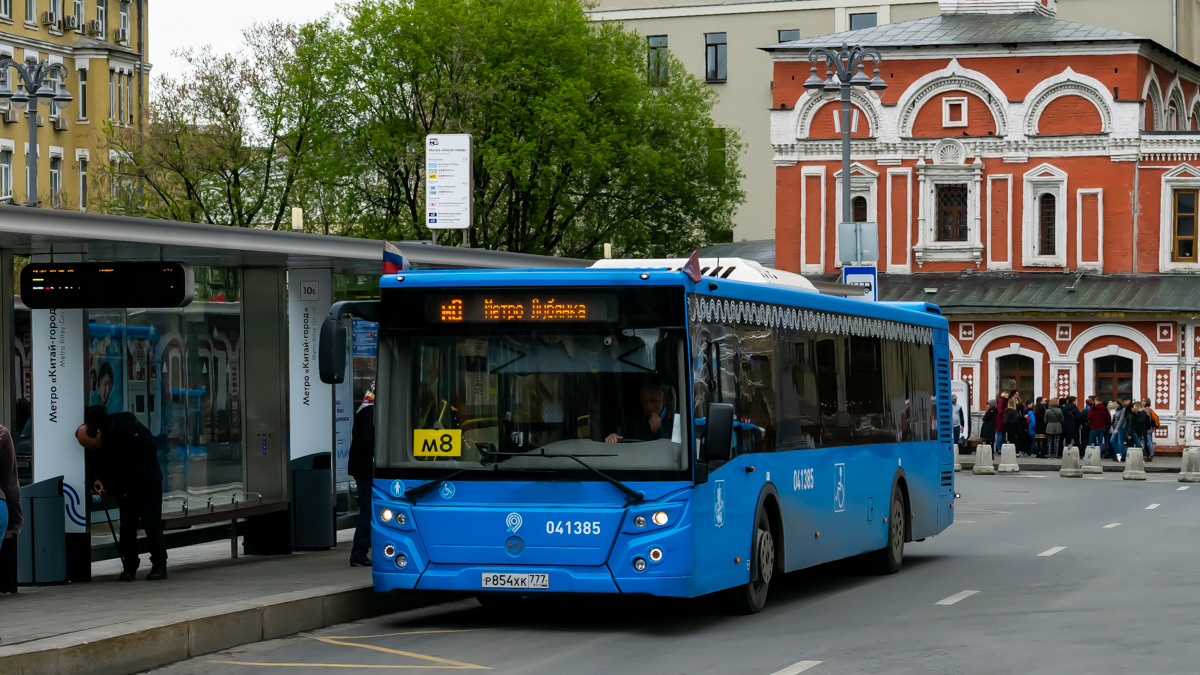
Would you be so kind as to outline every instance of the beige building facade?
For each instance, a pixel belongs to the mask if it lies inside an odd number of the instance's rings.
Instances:
[[[619,22],[647,37],[648,46],[665,47],[693,74],[705,78],[720,95],[713,116],[721,126],[739,129],[747,148],[741,160],[747,199],[735,216],[734,240],[772,239],[775,235],[776,177],[770,135],[770,109],[772,105],[772,62],[769,54],[759,48],[783,41],[839,33],[848,30],[938,16],[941,12],[938,1],[894,0],[886,4],[866,3],[856,0],[785,0],[738,2],[714,2],[710,0],[683,0],[673,4],[667,0],[599,0],[591,15],[594,20]],[[1200,54],[1200,2],[1191,0],[1057,0],[1058,19],[1125,31],[1149,38],[1195,63]]]
[[[150,65],[147,61],[147,0],[0,0],[0,56],[25,64],[36,62],[62,63],[67,72],[65,79],[56,76],[54,86],[62,84],[75,99],[64,109],[44,104],[38,105],[37,117],[38,197],[42,208],[100,210],[109,203],[109,172],[121,162],[105,146],[105,126],[141,128],[145,121]],[[22,204],[29,200],[27,161],[29,130],[26,106],[0,99],[0,201]],[[16,90],[22,84],[14,68],[0,69],[0,89]]]

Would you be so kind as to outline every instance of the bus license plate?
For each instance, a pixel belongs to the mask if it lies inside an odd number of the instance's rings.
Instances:
[[[493,573],[482,573],[482,588],[537,589],[549,589],[549,574],[515,574]]]

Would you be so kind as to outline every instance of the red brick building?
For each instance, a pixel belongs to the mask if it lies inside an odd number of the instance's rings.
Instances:
[[[1200,444],[1200,261],[1196,231],[1200,197],[1200,68],[1159,44],[1136,35],[1057,20],[1055,0],[941,0],[942,16],[786,43],[769,48],[774,60],[772,135],[777,186],[776,267],[813,276],[838,274],[836,224],[841,215],[840,104],[836,97],[805,91],[811,47],[856,44],[878,48],[883,56],[881,75],[890,87],[880,95],[854,92],[852,203],[855,220],[878,223],[880,295],[888,300],[925,300],[939,304],[950,319],[955,376],[969,383],[976,413],[1002,388],[1017,388],[1029,395],[1150,397],[1164,425],[1156,434],[1160,445]]]

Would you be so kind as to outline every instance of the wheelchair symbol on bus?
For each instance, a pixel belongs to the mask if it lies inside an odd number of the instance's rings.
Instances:
[[[839,463],[835,465],[835,476],[836,483],[834,499],[835,499],[835,512],[841,512],[845,510],[846,493],[845,480],[845,463]]]
[[[455,492],[455,488],[453,483],[449,482],[443,482],[440,488],[440,494],[442,498],[446,499],[450,499],[454,496]]]

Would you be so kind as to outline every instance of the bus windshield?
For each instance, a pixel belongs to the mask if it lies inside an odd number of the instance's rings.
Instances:
[[[563,454],[582,458],[590,468],[608,471],[682,471],[688,469],[688,425],[680,420],[681,396],[686,396],[685,337],[682,330],[634,329],[520,331],[484,328],[470,334],[433,337],[406,332],[384,333],[380,339],[380,377],[388,386],[381,388],[377,425],[384,438],[377,461],[380,467],[413,469],[492,470],[580,470],[580,464]]]

